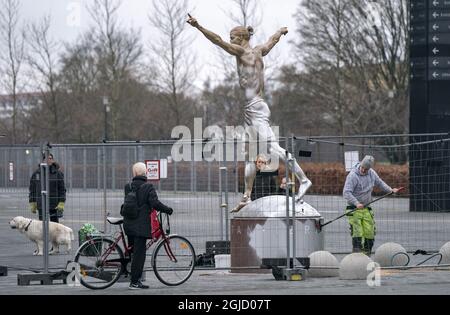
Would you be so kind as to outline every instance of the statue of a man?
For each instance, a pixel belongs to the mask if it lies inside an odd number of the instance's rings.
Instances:
[[[194,17],[189,15],[188,23],[204,34],[204,36],[214,44],[220,47],[228,53],[236,57],[239,81],[241,88],[244,90],[247,103],[245,106],[245,124],[246,130],[250,130],[249,135],[249,141],[266,141],[269,152],[272,156],[275,155],[280,159],[286,163],[286,159],[292,156],[286,156],[286,150],[280,147],[269,122],[271,113],[269,108],[263,99],[264,87],[264,66],[263,57],[267,55],[279,41],[282,35],[288,34],[288,30],[285,26],[279,30],[271,37],[267,43],[252,48],[249,43],[250,39],[253,34],[253,28],[240,26],[233,28],[230,33],[230,43],[226,42],[218,35],[202,27]],[[231,212],[238,212],[251,201],[250,197],[256,172],[256,167],[254,162],[250,161],[246,164],[245,173],[245,190],[244,195],[241,201]],[[311,181],[307,178],[303,171],[295,160],[295,165],[294,174],[301,184],[297,196],[297,200],[301,200],[306,192],[312,185]]]

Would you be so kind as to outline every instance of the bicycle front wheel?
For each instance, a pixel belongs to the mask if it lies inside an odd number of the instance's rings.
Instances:
[[[177,286],[187,281],[194,271],[196,258],[194,249],[191,243],[186,238],[176,235],[172,235],[158,243],[152,255],[152,264],[156,277],[164,284],[168,286]]]
[[[95,238],[84,243],[80,248],[77,253],[74,261],[79,264],[80,268],[79,280],[82,285],[90,289],[96,290],[105,289],[114,284],[119,278],[123,270],[124,254],[120,247],[111,240],[106,238]]]

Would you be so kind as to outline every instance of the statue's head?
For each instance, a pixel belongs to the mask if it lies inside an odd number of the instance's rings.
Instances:
[[[238,26],[238,27],[233,28],[230,33],[230,41],[232,44],[241,45],[245,42],[248,42],[253,35],[254,31],[253,27],[249,26],[247,27],[242,26]]]

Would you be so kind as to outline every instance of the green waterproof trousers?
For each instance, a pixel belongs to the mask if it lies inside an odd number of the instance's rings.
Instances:
[[[359,252],[361,251],[370,256],[374,242],[376,231],[374,216],[372,209],[370,207],[355,211],[347,216],[349,221],[350,226],[351,236],[353,240],[353,252]],[[347,213],[355,209],[351,207],[347,207]]]

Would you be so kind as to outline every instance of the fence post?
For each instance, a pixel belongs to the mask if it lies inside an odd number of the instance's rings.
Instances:
[[[86,148],[83,148],[83,190],[86,190],[87,188],[87,152]]]
[[[208,164],[207,163],[208,168],[207,166],[208,174],[208,183],[207,185],[208,193],[211,193],[211,162],[207,162]]]
[[[113,192],[116,188],[116,158],[117,148],[115,147],[111,147],[111,163],[112,177],[111,184],[112,182],[111,188]]]
[[[13,162],[15,173],[16,174],[13,174],[17,190],[19,187],[19,178],[20,180],[19,172],[20,170],[19,165],[22,165],[19,160],[19,156],[18,151],[20,149],[15,149],[14,151],[15,155],[14,153],[15,159],[14,157]]]
[[[5,147],[4,154],[4,167],[5,171],[4,176],[4,186],[6,190],[8,187],[8,170],[9,168],[7,154],[7,150]]]
[[[162,159],[161,154],[161,144],[158,144],[158,159],[160,160]],[[161,192],[161,180],[159,180],[158,183],[158,191]]]
[[[100,190],[102,185],[101,184],[101,154],[102,156],[101,149],[99,148],[97,148],[97,189]]]
[[[228,171],[226,166],[224,171],[225,173],[225,203],[223,204],[223,208],[225,212],[225,240],[228,241],[229,241],[229,208],[228,189]]]
[[[221,240],[223,240],[223,216],[222,212],[224,203],[223,202],[223,190],[222,175],[222,171],[223,167],[221,165],[220,167],[221,162],[219,161],[219,197],[219,216],[219,227]]]
[[[174,191],[176,194],[178,189],[177,180],[177,163],[174,159],[173,163],[174,171]]]
[[[47,275],[49,268],[49,254],[48,250],[49,234],[49,192],[50,194],[49,187],[49,168],[47,159],[49,155],[49,148],[47,144],[44,155],[46,160],[40,164],[40,171],[41,193],[42,214],[43,224],[43,247],[44,271]]]
[[[238,154],[237,149],[238,151],[238,139],[234,139],[236,140],[233,140],[234,144],[234,158],[235,182],[235,193],[238,194],[239,192],[239,167]]]
[[[192,147],[191,154],[191,159],[190,176],[190,189],[191,193],[194,193],[195,190],[194,189],[195,184],[194,183],[194,171],[195,173],[194,166],[194,154],[195,154],[193,149]],[[195,147],[195,142],[196,140],[194,138],[194,145]]]
[[[107,171],[106,162],[106,146],[107,145],[103,144],[103,207],[104,205],[103,211],[103,215],[104,231],[106,234],[107,230],[107,223],[106,219],[107,215],[107,176],[106,169]]]
[[[289,185],[290,181],[290,179],[286,190],[286,244],[287,252],[286,259],[287,263],[286,264],[287,268],[290,268],[290,220],[289,207],[290,189],[288,188],[293,187]],[[286,179],[288,182],[289,176],[289,154],[287,148],[287,140],[286,143],[286,152],[285,173]]]
[[[295,139],[293,135],[291,138],[291,160],[289,161],[291,165],[291,171],[293,184],[292,187],[292,213],[293,211],[292,219],[293,239],[292,241],[293,245],[292,256],[293,264],[292,268],[294,268],[295,270],[296,264],[296,212],[295,214],[296,209],[295,204],[296,200],[295,195],[296,191],[295,190],[296,185],[295,184],[295,177],[294,173],[295,167],[295,155],[294,155],[296,151],[295,146]]]

